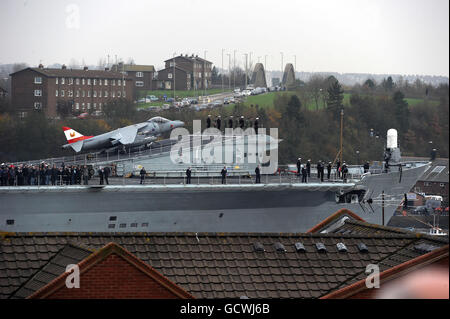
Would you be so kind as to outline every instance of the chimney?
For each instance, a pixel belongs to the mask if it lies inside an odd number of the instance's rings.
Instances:
[[[44,68],[43,64],[39,64],[38,68],[43,69]]]
[[[64,63],[61,68],[64,70],[66,69],[66,65]]]
[[[88,69],[88,67],[86,66],[82,69],[85,71],[89,70]]]

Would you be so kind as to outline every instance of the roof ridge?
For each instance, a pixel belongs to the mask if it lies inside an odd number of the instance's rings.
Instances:
[[[109,242],[96,252],[88,256],[78,263],[78,267],[80,268],[80,275],[101,262],[111,255],[114,254],[124,259],[139,271],[143,272],[148,276],[159,283],[162,286],[178,297],[183,298],[193,298],[195,297],[183,288],[169,279],[159,271],[150,265],[146,263],[123,247],[114,242]],[[52,293],[64,286],[65,279],[70,273],[65,272],[43,287],[39,289],[32,294],[27,299],[45,298]]]

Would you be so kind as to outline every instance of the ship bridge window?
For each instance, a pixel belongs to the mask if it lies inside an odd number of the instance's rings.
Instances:
[[[150,122],[161,123],[165,123],[169,122],[169,120],[163,117],[157,116],[159,117],[154,117],[148,120]]]

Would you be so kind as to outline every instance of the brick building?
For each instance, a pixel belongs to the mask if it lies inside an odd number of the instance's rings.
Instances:
[[[101,111],[103,106],[107,103],[115,99],[124,98],[132,102],[133,90],[132,79],[120,73],[114,72],[107,70],[90,70],[86,67],[83,69],[68,69],[63,65],[61,69],[48,69],[39,64],[39,68],[27,68],[11,74],[11,94],[12,104],[23,118],[29,112],[36,110],[43,110],[48,117],[57,117],[57,103],[69,103],[72,107],[73,112],[82,112]]]
[[[413,188],[412,191],[419,193],[423,193],[427,195],[437,195],[443,197],[443,206],[448,208],[449,204],[449,158],[437,158],[432,161],[432,165],[430,169],[423,174],[419,179]],[[404,160],[410,160],[423,161],[430,160],[427,158],[405,157]]]
[[[206,60],[201,58],[196,55],[190,55],[192,56],[182,55],[169,59],[165,61],[165,69],[158,71],[158,80],[163,83],[163,87],[167,87],[166,82],[173,82],[173,78],[169,78],[170,73],[169,69],[174,67],[174,63],[179,70],[175,72],[175,83],[176,89],[185,90],[201,90],[210,88],[212,83],[212,62]],[[183,73],[180,75],[182,78],[180,84],[182,86],[178,86],[177,81],[177,77],[179,72]],[[183,75],[185,71],[186,75]]]
[[[191,90],[192,86],[191,79],[192,73],[187,70],[177,66],[173,67],[166,68],[158,71],[158,81],[159,83],[158,88],[168,90],[173,90],[173,83],[175,80],[175,90]],[[175,70],[175,78],[173,75]]]
[[[116,72],[123,72],[128,77],[132,79],[134,88],[136,93],[140,90],[152,90],[156,89],[156,76],[157,74],[153,65],[143,65],[127,64],[119,63],[111,66],[111,71]]]

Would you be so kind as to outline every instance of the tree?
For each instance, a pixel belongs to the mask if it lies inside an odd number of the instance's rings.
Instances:
[[[400,91],[396,91],[393,96],[393,101],[395,105],[395,115],[400,128],[403,132],[407,132],[407,131],[409,127],[409,113],[408,104],[406,100],[404,100],[404,94]]]
[[[340,110],[343,108],[343,99],[344,97],[342,88],[338,80],[335,80],[329,87],[327,91],[328,95],[327,96],[327,110],[331,112],[332,112],[334,118],[338,118]]]
[[[372,90],[376,87],[375,81],[372,79],[367,79],[364,83],[364,87],[365,87]]]
[[[221,83],[221,76],[219,76],[217,68],[215,66],[212,68],[211,77],[212,84],[217,84]]]
[[[387,79],[383,79],[382,83],[382,87],[387,91],[391,91],[395,86],[395,84],[391,76],[390,75]]]
[[[318,75],[313,75],[308,82],[306,88],[309,92],[314,101],[316,106],[316,110],[320,109],[319,108],[319,102],[325,90],[325,83],[324,85],[325,80],[322,76]]]

